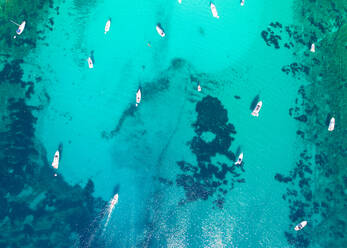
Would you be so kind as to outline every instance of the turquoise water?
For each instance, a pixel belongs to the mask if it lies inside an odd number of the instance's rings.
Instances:
[[[282,66],[296,61],[290,51],[266,46],[260,34],[273,20],[288,26],[293,23],[292,2],[246,1],[242,8],[239,1],[214,0],[220,19],[213,18],[207,1],[182,0],[182,5],[175,1],[105,1],[68,1],[59,3],[59,16],[53,9],[48,16],[54,18],[53,28],[23,60],[24,80],[31,80],[39,75],[43,80],[35,85],[35,93],[28,103],[32,105],[45,105],[37,115],[36,136],[46,151],[46,160],[51,161],[59,143],[63,145],[58,174],[71,185],[85,185],[90,178],[95,184],[94,196],[109,202],[116,190],[120,197],[108,225],[104,230],[105,217],[91,230],[92,234],[84,239],[89,247],[97,239],[106,240],[105,247],[290,247],[283,232],[293,232],[294,225],[288,218],[289,211],[287,202],[281,200],[286,188],[273,178],[276,173],[288,173],[295,165],[303,145],[296,134],[298,123],[288,115],[288,110],[294,104],[299,86],[308,82],[288,76],[281,71]],[[241,150],[244,154],[243,170],[234,168],[244,181],[236,182],[231,173],[226,174],[228,192],[222,196],[224,204],[218,208],[218,188],[205,201],[199,198],[189,201],[185,189],[176,182],[183,172],[177,163],[181,161],[196,165],[198,155],[191,150],[191,142],[197,133],[193,125],[197,120],[196,105],[208,96],[216,97],[227,112],[228,122],[234,126],[233,140],[227,151],[237,155]],[[225,153],[219,152],[209,157],[211,164],[232,166],[234,161]],[[250,104],[257,95],[264,102],[258,118],[251,116]],[[142,100],[139,107],[135,109],[135,95],[140,86],[142,90]],[[155,30],[157,23],[161,24],[167,34],[163,39]],[[93,50],[94,69],[88,69],[87,59]],[[104,35],[104,25],[111,18],[110,32]],[[201,84],[202,91],[198,93],[196,80]],[[211,173],[208,179],[219,181]]]

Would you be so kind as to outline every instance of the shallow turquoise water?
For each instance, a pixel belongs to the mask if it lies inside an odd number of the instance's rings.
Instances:
[[[291,54],[285,50],[275,50],[266,46],[261,38],[260,33],[271,21],[276,20],[284,24],[292,24],[290,1],[283,3],[246,1],[245,6],[241,8],[238,1],[215,1],[220,18],[213,18],[209,6],[209,1],[182,1],[181,5],[176,1],[130,1],[116,2],[107,0],[83,5],[77,1],[61,4],[59,17],[53,11],[54,29],[25,60],[31,63],[24,68],[27,78],[37,74],[43,77],[43,82],[35,87],[41,87],[50,95],[50,102],[40,114],[37,126],[37,135],[45,147],[49,162],[60,142],[64,147],[58,172],[69,182],[84,185],[90,177],[95,182],[95,195],[108,200],[112,198],[115,185],[119,185],[119,200],[107,229],[100,235],[101,230],[94,231],[107,240],[109,247],[228,247],[287,247],[287,241],[282,233],[294,224],[288,222],[288,207],[281,197],[285,188],[274,180],[274,173],[290,171],[297,156],[296,124],[287,113],[294,101],[298,87],[301,83],[281,72],[281,66],[292,62]],[[217,97],[228,112],[229,122],[235,126],[236,133],[230,149],[234,152],[240,147],[244,154],[245,183],[236,184],[225,196],[224,209],[214,208],[215,196],[205,201],[200,200],[182,205],[177,205],[185,196],[184,190],[176,185],[176,175],[181,173],[177,163],[182,160],[195,163],[196,158],[187,144],[195,134],[192,125],[197,116],[195,109],[196,103],[208,95]],[[141,85],[143,100],[134,115],[126,115],[118,132],[112,133],[130,104],[135,104],[135,93]],[[257,94],[264,103],[258,119],[250,115],[250,104]],[[156,33],[155,26],[159,21],[167,34],[163,39]],[[93,49],[95,60],[94,69],[90,70],[86,60]],[[153,177],[162,177],[174,182],[172,187],[161,184]],[[176,58],[183,59],[183,66],[177,69],[171,67],[171,61]],[[203,90],[197,93],[196,83],[190,81],[190,75],[196,75]],[[112,17],[111,29],[107,35],[103,34],[105,22]],[[213,160],[231,163],[226,157],[217,155]],[[162,89],[162,79],[169,79],[170,83]],[[242,99],[235,99],[235,94]]]

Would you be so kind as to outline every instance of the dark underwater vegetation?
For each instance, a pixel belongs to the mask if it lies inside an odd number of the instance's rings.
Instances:
[[[345,45],[347,40],[346,12],[347,8],[345,1],[308,1],[300,2],[295,0],[296,15],[299,25],[289,26],[284,26],[274,23],[270,23],[269,27],[261,34],[267,45],[277,48],[284,47],[293,51],[293,55],[301,60],[282,67],[282,71],[299,79],[306,79],[310,84],[302,85],[298,91],[298,96],[293,107],[289,109],[289,115],[301,123],[296,133],[299,139],[304,142],[305,146],[299,150],[300,156],[294,168],[286,175],[278,173],[274,177],[277,181],[287,184],[287,192],[283,195],[283,199],[288,202],[289,212],[289,219],[294,223],[298,223],[303,220],[308,220],[308,226],[303,230],[297,233],[285,232],[288,244],[294,247],[308,247],[312,244],[322,247],[345,247],[347,243],[345,232],[347,217],[345,209],[347,201],[345,189],[347,185],[346,176],[347,171],[345,166],[347,145],[346,138],[346,118],[347,112],[344,106],[347,93],[346,81],[347,75],[346,65],[347,53]],[[329,120],[333,116],[340,121],[340,126],[331,133],[327,131]],[[311,43],[315,43],[317,52],[310,52]]]
[[[7,98],[7,108],[6,115],[1,117],[6,125],[1,129],[0,136],[0,173],[1,177],[0,184],[0,246],[4,248],[9,247],[69,247],[73,244],[77,247],[83,247],[84,242],[94,230],[98,219],[103,217],[98,213],[105,208],[106,204],[102,199],[93,197],[94,185],[90,179],[84,188],[78,185],[72,186],[68,185],[60,175],[53,177],[54,172],[46,158],[46,151],[35,137],[35,127],[37,120],[36,114],[41,108],[27,104],[25,98]],[[0,74],[1,85],[19,85],[26,98],[30,98],[33,91],[33,83],[22,81],[23,72],[20,66],[22,60],[15,60],[6,64]],[[63,145],[59,144],[58,149],[62,152]]]
[[[185,190],[185,197],[180,204],[198,200],[206,200],[216,195],[214,203],[218,208],[223,208],[224,198],[228,191],[233,189],[236,183],[241,183],[246,181],[239,178],[244,170],[243,165],[239,166],[234,165],[235,158],[235,154],[229,150],[231,144],[234,139],[231,135],[236,133],[234,126],[228,122],[227,110],[223,107],[221,103],[217,98],[210,96],[206,96],[196,104],[197,120],[192,125],[196,134],[189,143],[189,147],[196,157],[197,163],[196,165],[183,161],[176,162],[183,174],[178,174],[176,180],[176,184]],[[229,164],[218,162],[214,165],[210,159],[218,154],[224,156],[229,160]],[[213,138],[207,141],[202,138],[203,133],[208,133],[213,134]],[[227,178],[228,173],[232,175]]]

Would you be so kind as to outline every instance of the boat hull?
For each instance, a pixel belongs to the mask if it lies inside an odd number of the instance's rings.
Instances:
[[[213,17],[217,18],[218,19],[219,18],[218,13],[216,7],[213,3],[210,3],[210,6]]]
[[[19,35],[24,31],[26,23],[24,20],[18,28],[16,32],[17,34],[18,35]]]
[[[298,231],[302,229],[307,225],[307,221],[302,221],[302,222],[295,226],[294,229],[296,231]]]
[[[156,29],[158,33],[161,37],[165,37],[165,33],[164,30],[159,26],[161,25],[157,25],[156,28]]]
[[[54,169],[58,169],[59,164],[59,160],[60,156],[59,151],[56,151],[53,159],[52,166]]]
[[[138,105],[141,101],[141,92],[140,88],[137,92],[136,97],[136,108]]]
[[[259,115],[259,112],[262,106],[262,101],[261,101],[259,102],[258,102],[255,108],[251,114],[252,115],[256,117],[260,116]]]
[[[88,65],[91,70],[93,67],[93,62],[91,58],[89,56],[88,61]]]
[[[333,118],[335,117],[331,118],[328,129],[328,131],[333,131],[335,126],[335,118]]]

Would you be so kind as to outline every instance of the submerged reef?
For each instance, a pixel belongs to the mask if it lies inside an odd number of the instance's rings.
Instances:
[[[97,226],[102,217],[99,213],[105,208],[106,202],[98,198],[93,197],[94,186],[91,179],[84,188],[78,185],[70,186],[59,174],[54,178],[54,171],[47,158],[45,150],[35,136],[35,132],[37,119],[36,115],[44,106],[31,106],[26,103],[34,91],[35,83],[23,81],[22,77],[24,73],[21,67],[22,60],[7,61],[0,73],[0,87],[7,87],[6,95],[1,95],[2,123],[0,131],[0,173],[1,177],[0,184],[0,227],[2,231],[0,237],[0,247],[4,248],[21,247],[35,248],[40,247],[83,247],[86,241]],[[62,143],[58,147],[62,152]],[[37,77],[36,82],[41,81]]]
[[[239,166],[234,165],[235,155],[229,149],[234,138],[230,136],[236,133],[234,126],[228,122],[227,110],[223,107],[221,103],[217,98],[210,96],[206,96],[196,104],[197,120],[193,124],[195,135],[189,143],[189,147],[196,157],[197,164],[192,164],[185,161],[178,161],[177,164],[182,172],[182,174],[178,174],[176,178],[176,184],[184,189],[186,198],[180,202],[182,204],[188,202],[199,200],[205,200],[217,194],[214,204],[218,207],[222,209],[224,201],[224,196],[229,190],[233,189],[235,183],[241,183],[246,181],[240,177],[243,170],[243,165]],[[229,161],[228,164],[223,162],[212,162],[217,158],[221,158],[222,155]],[[202,137],[205,133],[210,133],[211,140],[206,140]],[[226,176],[230,173],[231,177]]]
[[[322,247],[345,247],[347,243],[347,236],[340,230],[345,230],[347,215],[346,209],[347,201],[347,185],[346,181],[347,169],[347,141],[346,137],[347,129],[347,107],[346,109],[347,81],[347,27],[346,20],[347,8],[346,1],[307,0],[303,1],[296,0],[293,5],[296,24],[284,28],[278,25],[272,25],[262,34],[267,46],[282,47],[291,50],[297,61],[281,68],[283,72],[298,79],[306,79],[309,83],[300,86],[294,106],[289,109],[289,115],[298,121],[297,135],[304,147],[299,149],[300,157],[288,175],[276,174],[275,179],[288,185],[287,191],[283,196],[290,209],[289,217],[294,226],[305,218],[309,224],[300,232],[289,231],[284,232],[289,244],[295,247],[317,246]],[[328,132],[328,124],[331,117],[335,117],[336,123],[334,131]],[[315,51],[309,51],[313,42],[315,46]],[[281,39],[277,36],[281,34]],[[292,226],[287,230],[292,230]]]
[[[22,58],[32,49],[36,47],[37,40],[44,39],[43,32],[44,34],[45,29],[51,30],[54,24],[52,16],[47,23],[49,9],[54,7],[53,0],[34,0],[28,1],[13,0],[9,1],[0,1],[0,37],[3,37],[0,41],[0,49],[2,53],[0,57],[0,62],[2,57],[8,58],[10,56],[15,59]],[[25,29],[22,34],[15,39],[13,38],[16,33],[17,27],[13,22],[19,23],[19,25],[22,21],[26,21]],[[46,23],[49,24],[42,25]]]
[[[45,158],[45,151],[35,139],[35,126],[37,119],[35,115],[37,108],[26,104],[24,99],[17,99],[10,98],[8,105],[9,121],[7,132],[0,132],[0,146],[1,150],[0,157],[0,171],[1,175],[0,186],[0,201],[1,207],[0,220],[1,232],[0,241],[1,247],[70,247],[74,244],[78,246],[83,244],[84,240],[90,235],[91,223],[96,217],[98,212],[103,209],[106,203],[100,199],[92,196],[94,188],[93,182],[89,181],[84,189],[78,185],[71,186],[66,183],[61,176],[53,177],[54,172],[49,163]]]

